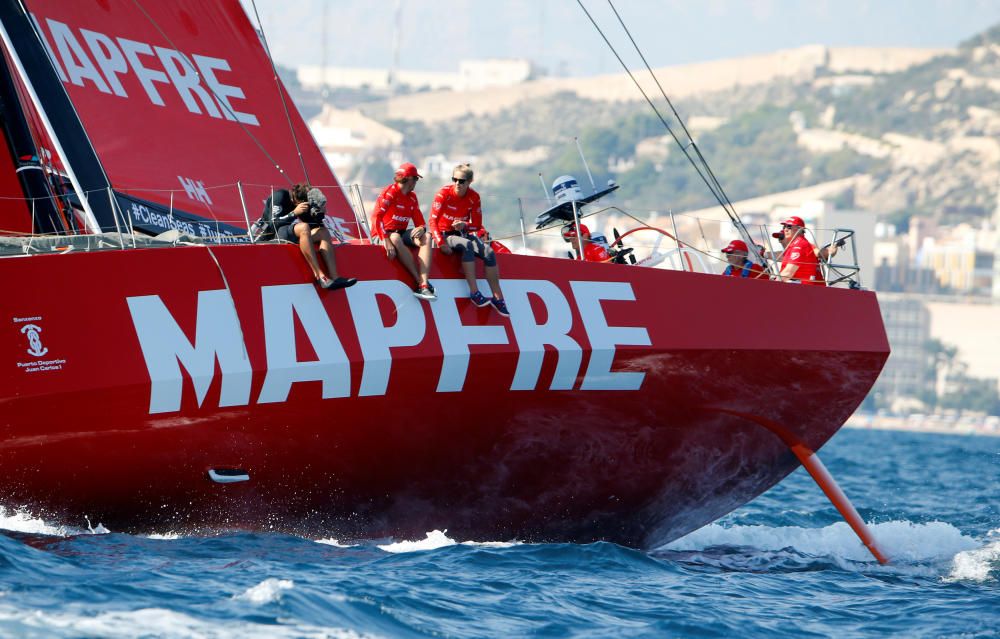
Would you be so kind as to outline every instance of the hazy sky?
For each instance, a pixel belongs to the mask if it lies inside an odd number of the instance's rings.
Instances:
[[[619,65],[574,0],[243,0],[251,16],[255,2],[275,58],[282,65],[322,64],[324,22],[327,34],[326,61],[328,65],[385,68],[391,63],[395,8],[401,6],[400,68],[455,71],[459,59],[490,57],[527,57],[554,71],[561,68],[572,75],[589,75],[617,71]],[[1000,0],[616,0],[614,4],[653,67],[740,56],[806,45],[949,47],[1000,22]],[[605,0],[582,0],[620,52],[630,46]]]

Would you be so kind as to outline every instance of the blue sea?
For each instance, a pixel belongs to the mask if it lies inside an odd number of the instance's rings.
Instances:
[[[607,544],[523,544],[515,541],[455,539],[438,529],[416,543],[381,540],[346,547],[334,539],[311,539],[272,534],[227,533],[204,537],[177,536],[167,529],[156,535],[133,536],[105,530],[97,521],[83,530],[36,518],[23,511],[0,511],[0,637],[501,637],[676,637],[886,636],[971,638],[1000,636],[1000,438],[851,430],[842,430],[820,454],[893,561],[886,567],[875,562],[802,469],[751,504],[684,538],[645,552]]]

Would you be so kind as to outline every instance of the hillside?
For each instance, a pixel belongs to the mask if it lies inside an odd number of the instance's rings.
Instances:
[[[869,208],[899,223],[912,215],[931,216],[946,222],[978,220],[992,212],[1000,171],[1000,25],[949,51],[851,50],[814,47],[752,58],[660,70],[658,76],[695,135],[700,148],[732,200],[801,188],[858,174],[871,176],[838,196],[838,205]],[[439,153],[450,160],[475,160],[481,192],[495,196],[490,208],[499,216],[516,217],[518,195],[530,199],[526,212],[543,206],[538,172],[550,178],[565,172],[584,176],[573,138],[578,136],[599,184],[612,177],[622,185],[619,200],[641,210],[690,210],[711,206],[714,200],[644,100],[625,99],[638,94],[623,75],[585,80],[548,80],[510,89],[470,93],[416,93],[389,101],[365,103],[364,112],[406,134],[405,156],[417,160]],[[377,162],[367,168],[367,177],[384,176],[389,168]],[[668,118],[671,127],[680,135],[678,123]],[[670,113],[660,99],[661,113]]]

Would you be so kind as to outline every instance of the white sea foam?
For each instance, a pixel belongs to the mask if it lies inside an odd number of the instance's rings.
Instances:
[[[339,628],[329,628],[300,624],[259,624],[230,620],[202,620],[179,612],[158,608],[148,608],[131,611],[116,611],[96,614],[62,611],[57,613],[3,608],[0,612],[0,622],[6,630],[14,630],[17,634],[37,636],[57,632],[62,635],[68,631],[75,636],[98,636],[112,639],[136,637],[140,629],[143,636],[210,639],[238,636],[242,639],[276,639],[293,638],[316,639],[363,639],[376,636]]]
[[[458,545],[491,548],[507,548],[519,545],[522,542],[507,541],[509,542],[491,541],[486,542],[468,541],[458,542],[446,535],[447,531],[435,530],[427,533],[425,540],[413,541],[404,541],[378,546],[382,550],[393,553],[399,553],[432,550],[444,547]]]
[[[81,529],[67,526],[50,524],[26,511],[21,509],[13,510],[0,506],[0,529],[24,533],[49,535],[62,537],[83,534],[90,532],[109,532],[105,529],[101,531]]]
[[[1000,528],[989,532],[990,541],[985,545],[977,549],[960,552],[953,557],[951,573],[944,579],[948,581],[971,581],[982,582],[990,578],[991,574],[996,578],[1000,576]]]
[[[353,545],[347,544],[341,544],[338,539],[330,538],[324,538],[322,539],[315,540],[315,544],[316,543],[333,546],[340,548],[348,548],[353,547]]]
[[[847,523],[839,522],[826,527],[817,529],[796,527],[738,526],[725,527],[718,524],[710,524],[662,547],[663,550],[702,550],[712,546],[743,546],[761,550],[776,551],[790,548],[805,555],[866,562],[874,560]],[[891,563],[912,563],[948,559],[958,554],[979,548],[980,543],[962,533],[952,525],[942,522],[914,524],[905,520],[868,525],[878,546],[889,558]]]
[[[180,533],[170,532],[165,533],[152,533],[145,536],[146,538],[156,540],[176,540],[184,538]]]
[[[404,541],[378,546],[382,550],[392,553],[398,553],[431,550],[443,547],[456,545],[458,543],[445,535],[446,531],[435,530],[427,533],[425,540],[411,541]]]
[[[239,599],[248,601],[254,604],[260,605],[277,601],[281,598],[283,591],[290,590],[294,587],[294,582],[290,580],[286,580],[270,578],[248,589],[242,594],[234,596],[234,599]]]

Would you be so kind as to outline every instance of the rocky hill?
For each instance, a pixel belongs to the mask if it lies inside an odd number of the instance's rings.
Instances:
[[[837,198],[840,205],[868,208],[899,222],[913,215],[931,216],[946,223],[979,219],[991,213],[1000,181],[1000,24],[950,51],[829,49],[816,47],[752,58],[667,69],[656,72],[730,198],[734,201],[863,174],[871,179],[850,181]],[[509,89],[468,93],[418,93],[387,101],[365,103],[364,112],[406,134],[405,156],[416,160],[437,154],[454,161],[473,159],[479,172],[477,179],[483,193],[504,194],[493,208],[500,214],[514,216],[517,195],[539,198],[538,172],[550,177],[566,172],[583,175],[573,138],[578,136],[597,180],[617,179],[625,204],[649,210],[690,210],[712,205],[713,198],[668,135],[666,128],[623,75],[589,79],[547,80]],[[682,133],[660,97],[656,104],[675,133]],[[369,173],[386,173],[388,166],[369,166]]]

